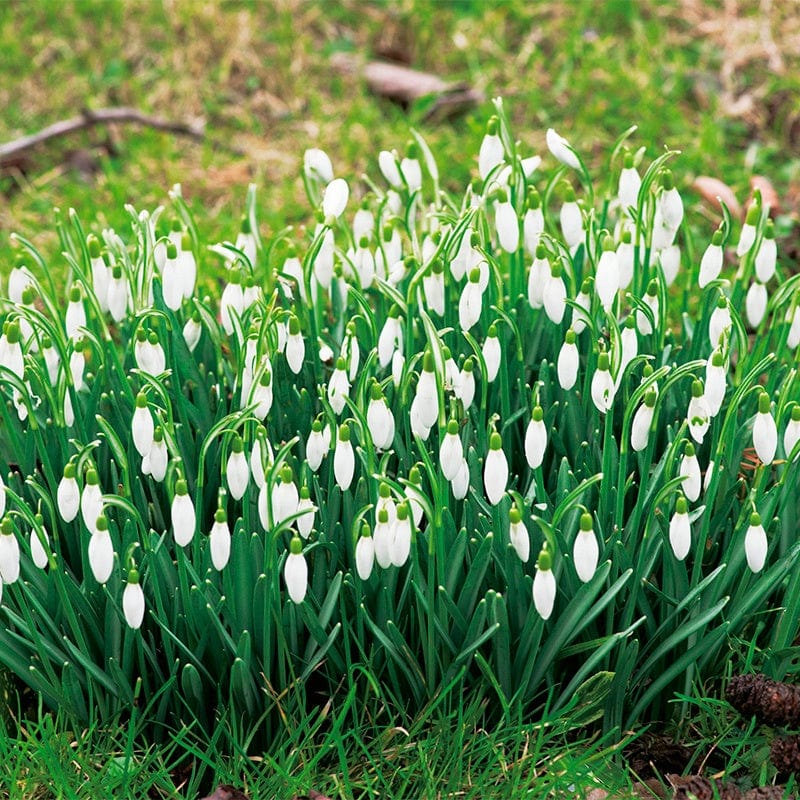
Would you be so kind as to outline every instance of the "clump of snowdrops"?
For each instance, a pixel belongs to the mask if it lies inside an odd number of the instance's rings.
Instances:
[[[231,242],[208,244],[175,186],[166,209],[130,212],[129,230],[85,230],[75,211],[56,219],[68,276],[66,287],[53,285],[48,261],[22,236],[10,276],[0,346],[2,435],[0,662],[75,718],[112,715],[142,695],[149,721],[268,725],[284,693],[348,691],[355,707],[372,692],[397,713],[413,713],[467,687],[496,697],[503,711],[592,707],[609,728],[664,712],[674,690],[690,692],[693,679],[718,674],[739,637],[750,637],[778,660],[797,634],[800,598],[797,531],[800,406],[796,366],[800,327],[797,280],[782,273],[768,207],[756,195],[742,227],[725,210],[716,229],[690,236],[670,150],[653,159],[626,146],[635,130],[625,132],[594,181],[573,145],[551,129],[542,159],[514,143],[500,100],[495,102],[470,185],[458,194],[444,191],[436,159],[416,132],[401,152],[380,152],[369,177],[345,180],[319,149],[304,154],[303,179],[315,217],[306,228],[282,230],[262,240],[251,186],[241,229]]]

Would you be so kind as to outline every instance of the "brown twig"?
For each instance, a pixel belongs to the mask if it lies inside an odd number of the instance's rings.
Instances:
[[[17,161],[22,153],[42,143],[82,130],[98,125],[117,123],[133,123],[159,130],[186,136],[200,141],[204,136],[204,124],[176,122],[145,114],[134,108],[120,107],[94,110],[84,109],[79,116],[57,122],[35,133],[24,136],[0,146],[0,167]]]

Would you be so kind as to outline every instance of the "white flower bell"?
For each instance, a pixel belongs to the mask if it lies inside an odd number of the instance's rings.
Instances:
[[[767,284],[774,275],[776,270],[777,252],[777,247],[775,239],[774,222],[769,218],[764,227],[763,237],[755,257],[755,271],[757,279],[762,283]]]
[[[745,306],[747,319],[751,327],[756,328],[760,325],[766,313],[768,300],[768,293],[765,285],[755,279],[751,284],[746,295]]]
[[[244,495],[248,485],[250,476],[250,472],[247,458],[244,453],[244,447],[242,439],[239,435],[235,435],[231,442],[231,451],[228,458],[226,468],[226,477],[229,491],[232,497],[236,500],[240,500]]]
[[[384,369],[390,364],[393,355],[396,350],[402,346],[402,326],[399,317],[399,308],[394,304],[390,310],[379,336],[377,349],[380,366]]]
[[[148,406],[147,397],[144,393],[140,392],[136,398],[134,411],[131,426],[133,443],[139,455],[143,457],[149,454],[153,444],[153,440],[155,425],[150,411]]]
[[[565,191],[565,201],[560,210],[559,218],[562,234],[567,247],[571,250],[581,243],[584,237],[583,216],[573,188],[568,185]]]
[[[537,558],[537,567],[533,582],[533,599],[536,610],[543,620],[549,619],[553,610],[556,593],[556,582],[552,570],[552,558],[545,543]]]
[[[510,201],[506,192],[502,191],[494,204],[495,216],[495,224],[499,245],[507,253],[514,253],[518,250],[520,237],[519,220],[516,210]]]
[[[97,520],[102,513],[103,506],[102,497],[102,493],[100,488],[98,475],[95,469],[91,468],[86,472],[86,480],[81,498],[80,505],[83,521],[87,528],[91,532],[95,532]]]
[[[313,528],[315,519],[316,507],[311,500],[309,488],[305,485],[300,489],[299,496],[299,501],[297,507],[297,513],[302,514],[297,519],[297,526],[300,536],[307,540]]]
[[[193,502],[188,493],[187,481],[180,479],[175,484],[175,493],[171,506],[171,519],[174,539],[178,546],[185,547],[191,542],[195,534],[196,522],[196,514]]]
[[[522,521],[520,512],[515,505],[509,512],[509,539],[519,559],[524,563],[528,562],[530,554],[530,538],[527,529]]]
[[[478,169],[481,180],[484,182],[491,172],[503,163],[504,159],[504,149],[501,138],[498,134],[499,121],[495,115],[488,120],[486,132],[482,140],[479,152],[478,161]]]
[[[653,319],[657,325],[660,320],[660,307],[658,293],[658,283],[656,279],[652,279],[648,285],[646,293],[643,299],[644,304],[649,308],[652,313]],[[639,332],[644,336],[649,335],[653,333],[653,323],[645,311],[638,309],[636,312],[636,321]]]
[[[679,476],[684,479],[682,483],[681,487],[687,499],[694,502],[699,498],[702,484],[701,472],[693,443],[687,441],[679,468]]]
[[[113,571],[114,559],[113,545],[108,528],[108,520],[102,513],[97,519],[95,529],[91,535],[88,548],[88,557],[91,570],[96,581],[100,584],[106,584],[110,578]]]
[[[284,579],[290,599],[296,604],[302,603],[306,596],[308,585],[308,566],[302,551],[302,540],[297,536],[293,536],[290,543],[290,551],[284,566]]]
[[[364,522],[355,550],[355,558],[357,574],[362,581],[367,581],[371,575],[374,566],[375,558],[375,544],[368,524]]]
[[[304,172],[307,178],[326,185],[334,179],[333,167],[330,158],[325,151],[317,148],[310,148],[305,151],[304,156]]]
[[[569,329],[566,333],[564,342],[560,349],[557,361],[557,371],[559,383],[563,390],[567,391],[573,388],[577,380],[579,365],[579,354],[576,342],[576,335],[574,329]]]
[[[792,407],[790,419],[787,424],[784,434],[783,440],[784,452],[787,459],[791,457],[792,452],[800,439],[800,406],[796,405]]]
[[[676,559],[680,561],[684,560],[688,554],[691,546],[691,533],[687,502],[685,497],[681,493],[678,497],[673,515],[670,520],[669,527],[669,538],[670,544]]]
[[[610,236],[606,236],[602,248],[602,252],[597,265],[595,279],[595,290],[606,313],[610,312],[615,298],[619,289],[619,264],[613,241]]]
[[[43,516],[38,513],[35,516],[35,526],[31,531],[29,540],[32,560],[37,568],[44,569],[47,567],[49,560],[47,549],[50,549],[50,539],[44,524]]]
[[[578,170],[580,169],[580,162],[576,153],[572,146],[564,137],[559,135],[554,129],[551,128],[546,131],[546,143],[549,150],[554,157],[560,162],[566,166]]]
[[[162,482],[165,477],[169,458],[163,431],[162,426],[156,426],[153,439],[153,445],[148,455],[143,458],[142,467],[143,474],[150,474],[153,479],[158,482]]]
[[[327,454],[329,447],[329,443],[327,442],[323,433],[323,423],[316,419],[312,424],[312,428],[306,443],[306,461],[312,472],[316,472],[319,468],[325,455]]]
[[[542,292],[542,302],[547,316],[554,324],[559,325],[563,319],[566,308],[566,289],[563,278],[563,267],[560,261],[554,261],[550,266],[549,272],[546,276]]]
[[[352,483],[355,467],[355,457],[354,452],[350,438],[350,428],[347,424],[343,424],[339,428],[337,441],[334,452],[334,473],[337,484],[342,491],[347,491]]]
[[[615,396],[615,386],[614,381],[610,373],[610,361],[608,353],[602,351],[598,357],[597,368],[592,378],[591,387],[591,395],[594,405],[601,413],[605,414],[612,408]]]
[[[300,331],[300,324],[298,319],[294,314],[289,318],[287,343],[285,350],[285,354],[289,368],[296,375],[301,372],[305,356],[305,347],[304,340]]]
[[[57,488],[57,504],[59,512],[63,520],[68,523],[75,519],[80,508],[80,491],[78,483],[76,479],[76,469],[73,462],[69,462],[64,466],[63,476]]]
[[[195,309],[190,317],[185,324],[182,331],[183,338],[189,352],[194,352],[199,342],[202,333],[201,314]]]
[[[395,423],[393,414],[387,403],[379,383],[375,381],[372,385],[370,392],[370,399],[367,410],[367,424],[373,443],[378,451],[390,450],[394,441],[395,431]]]
[[[753,445],[759,458],[763,464],[770,465],[774,459],[777,447],[778,435],[776,424],[770,409],[770,399],[767,391],[762,391],[759,396],[758,409],[753,426]]]
[[[701,259],[698,281],[700,289],[704,288],[713,281],[717,280],[723,267],[724,255],[722,244],[723,240],[723,232],[717,229],[713,234],[711,243],[708,245]]]
[[[457,420],[451,419],[447,425],[446,432],[442,440],[439,452],[439,460],[442,473],[448,481],[454,480],[460,470],[464,455],[463,446],[459,434],[459,424]]]
[[[20,556],[19,545],[14,530],[11,518],[6,515],[0,524],[0,581],[5,584],[12,584],[18,580],[20,572]]]
[[[162,292],[165,305],[173,311],[179,310],[184,296],[184,286],[177,246],[170,241],[166,247],[166,259],[162,272]]]
[[[334,412],[337,416],[342,412],[346,404],[346,399],[349,395],[350,385],[347,374],[345,360],[341,356],[337,359],[335,367],[328,384],[327,392],[328,400]]]
[[[706,433],[710,425],[710,412],[708,403],[705,398],[703,384],[701,380],[693,380],[691,388],[691,398],[688,405],[687,412],[687,422],[690,433],[692,437],[698,444],[702,444]]]
[[[404,566],[409,558],[412,534],[411,520],[409,513],[408,503],[404,501],[397,505],[397,518],[393,527],[393,536],[390,547],[390,552],[391,562],[395,567],[400,567]]]
[[[484,466],[484,485],[487,498],[491,505],[497,505],[505,495],[509,474],[509,466],[504,452],[502,448],[502,439],[499,433],[493,432],[490,436],[489,447]]]
[[[76,283],[70,289],[68,305],[65,318],[65,326],[67,338],[70,339],[78,335],[79,331],[86,328],[87,322],[85,310],[83,304],[83,294],[80,284]]]
[[[394,528],[395,522],[390,521],[388,511],[384,508],[377,513],[377,520],[373,536],[374,548],[374,554],[378,564],[383,570],[392,565],[392,557],[391,553],[394,536]]]
[[[469,331],[480,319],[482,308],[482,294],[479,283],[481,274],[479,267],[474,267],[470,271],[467,283],[462,291],[459,303],[459,323],[463,331]]]
[[[654,411],[657,394],[655,390],[651,388],[646,391],[643,402],[638,408],[634,416],[631,427],[631,447],[636,452],[640,452],[646,448],[649,440],[650,432]]]
[[[752,572],[757,573],[761,571],[765,565],[768,548],[768,542],[765,530],[761,522],[760,514],[754,512],[750,517],[749,526],[745,535],[745,553],[748,566]]]
[[[347,183],[343,178],[338,178],[331,181],[327,186],[324,193],[322,203],[322,211],[327,224],[337,219],[343,212],[347,204],[349,197],[349,188]]]
[[[594,533],[591,514],[583,513],[580,518],[579,529],[573,547],[573,560],[576,572],[581,582],[586,583],[591,580],[595,573],[599,558],[599,547],[596,534]]]
[[[575,299],[576,306],[572,310],[572,314],[570,326],[576,335],[580,335],[587,326],[587,318],[590,318],[591,308],[591,299],[593,283],[593,278],[589,276],[583,280],[578,296]]]
[[[755,242],[757,230],[757,225],[761,216],[761,209],[757,203],[753,203],[748,209],[744,225],[743,225],[736,251],[737,256],[741,257],[748,253]]]
[[[623,165],[619,178],[617,196],[620,204],[626,213],[631,206],[634,210],[637,208],[639,191],[641,186],[641,178],[634,164],[634,157],[630,152],[626,151],[624,156]]]
[[[527,462],[531,469],[537,469],[542,464],[548,440],[547,429],[543,421],[543,409],[537,404],[533,409],[531,418],[526,429],[524,444],[524,448]]]
[[[544,215],[541,206],[541,199],[535,187],[530,186],[528,190],[528,194],[526,198],[526,209],[523,219],[523,243],[526,251],[529,256],[534,256],[540,242],[541,236],[544,231],[545,225]]]
[[[293,469],[288,465],[284,465],[281,470],[279,480],[273,485],[271,495],[271,505],[274,525],[277,525],[298,512],[299,502],[299,493],[294,481]]]
[[[229,271],[228,281],[223,291],[220,302],[220,319],[225,333],[229,336],[233,334],[234,330],[234,319],[240,319],[244,310],[244,298],[239,269],[234,268]]]
[[[482,353],[486,366],[486,378],[487,382],[492,383],[496,378],[500,367],[502,351],[497,333],[496,325],[494,323],[489,326],[487,333],[487,337],[482,347]]]
[[[227,516],[223,508],[218,508],[215,513],[214,520],[209,536],[209,544],[211,559],[213,566],[217,571],[221,571],[227,564],[230,558],[231,542],[231,533],[227,521]]]
[[[705,373],[705,395],[710,416],[715,417],[721,409],[726,391],[726,370],[722,351],[717,347],[707,361]]]
[[[528,301],[532,309],[537,309],[542,307],[544,302],[544,290],[545,284],[551,273],[551,268],[546,248],[544,244],[540,242],[537,246],[532,264],[529,272],[527,288]]]
[[[139,572],[135,569],[131,569],[128,574],[127,582],[123,594],[122,601],[123,611],[126,622],[130,628],[136,630],[140,628],[143,622],[145,610],[145,597],[139,581]]]

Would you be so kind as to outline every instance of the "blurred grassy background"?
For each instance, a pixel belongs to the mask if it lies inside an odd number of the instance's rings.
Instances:
[[[358,57],[391,56],[450,80],[470,82],[489,97],[505,96],[517,137],[533,152],[544,153],[544,132],[550,125],[567,135],[598,172],[614,139],[633,122],[640,126],[633,145],[646,145],[651,157],[665,145],[683,150],[677,171],[687,184],[697,174],[712,174],[732,186],[742,202],[748,197],[748,176],[757,172],[771,177],[786,209],[793,210],[800,192],[800,19],[796,0],[546,2],[463,0],[403,0],[387,3],[280,0],[262,3],[134,0],[12,2],[0,1],[0,107],[0,143],[91,108],[125,104],[175,120],[205,119],[208,134],[202,143],[130,125],[75,134],[32,152],[25,163],[0,175],[0,270],[10,269],[9,232],[18,229],[51,255],[55,248],[51,208],[75,207],[86,221],[95,216],[106,226],[124,224],[123,203],[149,208],[163,202],[172,183],[182,183],[210,238],[233,236],[249,180],[260,184],[261,217],[268,231],[308,218],[299,175],[304,148],[317,145],[327,150],[339,175],[375,174],[378,149],[405,146],[409,124],[418,126],[439,159],[447,188],[460,188],[468,180],[490,108],[489,102],[452,122],[424,123],[421,109],[404,110],[369,93],[359,76],[335,71],[330,58],[342,50]]]

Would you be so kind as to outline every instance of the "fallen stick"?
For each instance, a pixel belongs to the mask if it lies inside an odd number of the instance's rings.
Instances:
[[[94,110],[84,109],[79,116],[57,122],[35,133],[24,136],[0,146],[0,167],[17,161],[22,153],[40,144],[94,126],[115,123],[133,123],[159,130],[187,136],[200,141],[204,136],[204,124],[176,122],[145,114],[133,108],[120,107]]]

